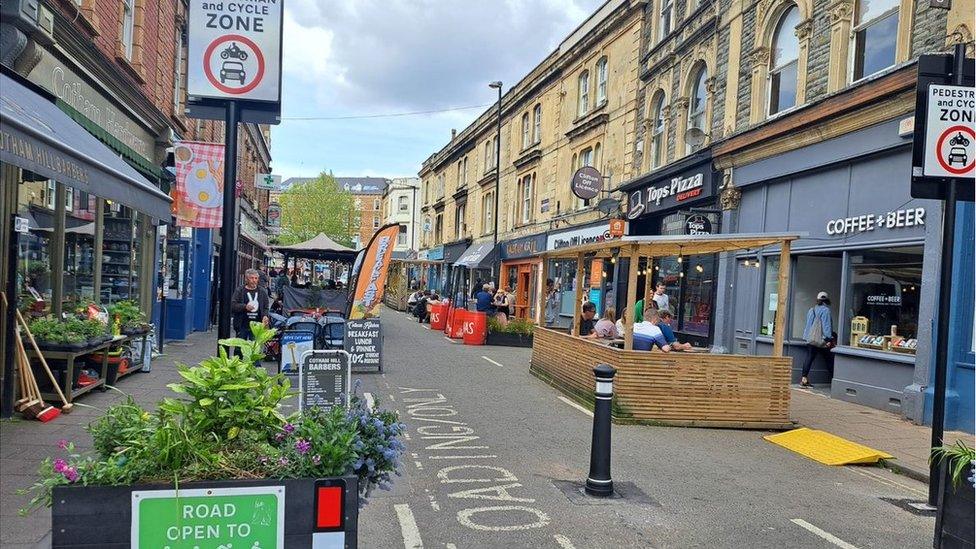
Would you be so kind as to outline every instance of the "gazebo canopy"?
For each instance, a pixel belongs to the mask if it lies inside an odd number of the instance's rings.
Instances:
[[[288,257],[352,262],[355,258],[357,251],[336,242],[324,233],[320,233],[309,240],[288,246],[274,246],[274,250]]]

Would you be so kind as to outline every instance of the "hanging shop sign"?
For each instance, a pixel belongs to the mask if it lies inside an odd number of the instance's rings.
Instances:
[[[595,168],[591,166],[583,166],[576,171],[571,181],[571,189],[574,195],[581,199],[588,200],[597,196],[603,189],[603,178],[601,173]]]
[[[689,235],[709,235],[713,234],[711,221],[705,214],[694,214],[687,216],[684,226],[684,234]]]
[[[276,203],[271,203],[268,207],[266,217],[266,225],[270,228],[280,228],[281,224],[281,219],[282,209],[280,205]]]
[[[261,174],[259,173],[254,175],[254,184],[256,189],[271,190],[277,190],[281,188],[282,176],[271,174]]]
[[[350,400],[351,374],[349,353],[344,350],[312,350],[304,353],[301,358],[301,366],[299,373],[300,409],[304,410],[310,407],[317,407],[327,411],[335,407],[348,407]]]
[[[222,225],[224,168],[223,164],[224,144],[181,141],[174,145],[174,158],[176,166],[176,180],[172,190],[172,207],[177,225],[184,227],[215,228]]]
[[[131,547],[228,547],[257,548],[284,547],[285,486],[267,486],[165,490],[141,490],[131,492]]]
[[[627,218],[633,220],[648,214],[661,212],[680,206],[696,202],[714,196],[714,173],[709,162],[695,169],[687,171],[670,178],[630,191],[628,202]]]
[[[29,222],[28,218],[18,216],[14,216],[14,231],[18,233],[25,234],[29,233]]]
[[[543,233],[535,235],[514,239],[504,243],[501,247],[501,258],[504,260],[521,258],[534,256],[546,250],[547,240],[547,235]]]
[[[869,214],[829,220],[826,224],[826,234],[831,235],[841,235],[862,233],[884,228],[891,229],[898,229],[925,225],[925,208],[909,208],[873,214]]]
[[[283,1],[257,0],[217,1],[209,0],[190,0],[188,34],[188,95],[195,98],[228,99],[280,103],[282,13]]]
[[[622,237],[626,232],[627,222],[621,219],[611,219],[609,223],[609,232],[612,237]]]
[[[554,234],[550,233],[546,242],[546,250],[553,250],[580,245],[613,240],[620,237],[612,235],[608,224],[604,223],[570,230]]]

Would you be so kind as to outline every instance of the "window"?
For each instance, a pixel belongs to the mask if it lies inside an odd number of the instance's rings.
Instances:
[[[790,332],[783,335],[797,339],[802,338],[806,320],[807,311],[816,304],[816,296],[821,291],[827,292],[832,302],[830,306],[834,327],[834,331],[838,331],[838,310],[841,287],[842,255],[838,253],[808,254],[797,256],[792,269],[793,276],[790,321]]]
[[[766,258],[764,266],[763,287],[762,312],[761,325],[758,333],[767,336],[773,336],[775,332],[775,317],[778,305],[778,283],[780,260],[778,256],[770,256]]]
[[[123,0],[122,3],[123,10],[121,42],[122,48],[125,58],[131,61],[133,57],[134,29],[134,22],[135,0]]]
[[[401,196],[397,198],[398,202],[398,212],[409,212],[409,200],[407,196]]]
[[[185,71],[184,64],[186,61],[184,54],[185,53],[184,46],[185,29],[183,26],[176,28],[175,37],[174,68],[173,97],[173,113],[177,115],[182,115],[184,111],[180,108],[182,101],[182,92],[186,84],[184,80]]]
[[[374,215],[373,218],[373,228],[374,230],[379,229],[380,225],[380,220],[379,216]]]
[[[460,186],[465,187],[467,183],[468,159],[466,155],[462,160],[461,165]]]
[[[373,209],[375,210],[379,210],[381,206],[380,201],[380,199],[376,198],[373,202]]]
[[[446,177],[444,173],[441,173],[438,177],[436,193],[435,199],[442,199],[445,195],[445,181]]]
[[[67,212],[72,212],[74,208],[74,188],[67,186],[65,186],[65,208]]]
[[[797,94],[797,67],[799,51],[799,43],[795,33],[795,28],[800,23],[799,11],[796,6],[792,6],[782,15],[774,34],[770,58],[768,114],[772,115],[795,106]]]
[[[520,179],[518,186],[519,192],[519,198],[518,209],[519,213],[518,218],[522,224],[527,224],[531,222],[534,208],[534,174],[529,174]]]
[[[602,57],[597,64],[597,87],[596,104],[601,105],[607,101],[607,90],[608,68],[608,62],[606,57]]]
[[[533,110],[533,142],[537,144],[541,142],[541,132],[542,110],[541,104],[537,104]]]
[[[46,184],[46,192],[42,193],[42,201],[48,209],[54,210],[56,205],[55,201],[57,184],[54,180],[48,180]]]
[[[899,19],[899,0],[861,0],[857,2],[853,33],[854,40],[853,55],[853,76],[852,80],[856,81],[876,73],[894,65],[896,57],[896,41]]]
[[[594,148],[589,147],[579,152],[578,164],[574,166],[574,172],[578,169],[585,166],[594,166]],[[590,200],[586,200],[576,197],[576,203],[577,209],[588,207],[590,204]]]
[[[494,191],[489,191],[484,194],[482,200],[482,234],[487,234],[493,230],[494,200]]]
[[[850,306],[851,318],[844,318],[845,326],[851,325],[854,318],[860,317],[861,325],[866,319],[866,335],[852,338],[853,345],[914,353],[918,335],[918,319],[922,278],[922,267],[923,251],[921,246],[853,252],[849,252],[851,268]],[[869,340],[862,340],[868,336],[874,336]]]
[[[583,71],[580,75],[578,81],[578,115],[581,116],[585,115],[588,111],[589,85],[589,75],[588,71]]]
[[[674,4],[673,0],[662,0],[658,22],[658,41],[665,39],[672,31],[672,20],[674,8]]]
[[[438,213],[435,218],[435,244],[441,244],[443,240],[443,213]]]
[[[485,160],[485,171],[486,173],[497,165],[497,150],[495,146],[495,138],[490,138],[485,144],[484,156]]]
[[[396,246],[405,246],[407,243],[407,226],[400,224],[399,229]]]
[[[528,113],[524,113],[521,120],[522,138],[522,148],[525,149],[529,147],[530,141],[530,132],[529,117]]]
[[[660,90],[656,95],[653,105],[653,122],[651,140],[651,167],[656,168],[664,164],[665,142],[664,93]]]
[[[463,239],[466,232],[465,213],[465,204],[459,204],[456,209],[455,214],[455,227],[456,231],[455,238],[459,240]]]
[[[688,128],[696,128],[705,132],[705,121],[707,98],[705,83],[707,79],[707,71],[705,67],[701,65],[692,81],[691,96],[689,101],[688,124]],[[688,154],[692,153],[694,148],[690,143],[686,145]]]

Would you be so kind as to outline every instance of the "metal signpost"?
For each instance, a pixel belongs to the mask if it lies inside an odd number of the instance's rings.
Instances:
[[[237,171],[237,125],[241,122],[276,124],[280,121],[281,61],[282,50],[283,0],[271,3],[215,2],[207,0],[190,0],[188,33],[187,116],[225,121],[225,147],[219,288],[218,339],[230,338],[231,316],[230,300],[237,280],[237,208],[236,199]]]
[[[911,196],[917,198],[940,199],[945,201],[942,230],[941,268],[939,292],[931,446],[936,447],[943,444],[948,355],[949,324],[951,308],[955,218],[957,200],[973,200],[976,153],[976,135],[973,130],[976,90],[974,86],[973,61],[965,59],[965,45],[957,43],[953,55],[924,55],[919,58],[913,151]],[[930,467],[928,503],[933,507],[937,504],[941,481],[939,464],[933,461]]]

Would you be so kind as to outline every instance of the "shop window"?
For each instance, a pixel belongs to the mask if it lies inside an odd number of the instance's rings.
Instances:
[[[923,249],[919,246],[849,253],[851,269],[850,300],[850,317],[843,320],[851,327],[850,343],[855,346],[902,353],[914,354],[917,345],[919,308],[922,273]]]
[[[780,262],[779,257],[767,257],[764,265],[761,324],[759,330],[759,335],[773,336],[775,332],[775,319],[778,303],[778,282]],[[758,267],[758,261],[754,260],[745,266],[754,265]]]
[[[852,50],[853,60],[853,71],[852,80],[856,81],[881,71],[895,64],[900,0],[858,0],[856,9],[853,32],[854,42]]]
[[[822,291],[827,292],[831,302],[830,306],[834,327],[834,331],[838,331],[838,309],[841,290],[842,256],[840,252],[833,253],[800,255],[796,257],[793,268],[792,297],[792,311],[790,325],[790,331],[784,335],[788,338],[802,339],[807,313],[810,308],[816,305],[817,294]]]
[[[684,267],[684,272],[679,309],[681,322],[679,329],[684,333],[705,338],[709,337],[712,312],[715,278],[715,260],[713,255],[705,256],[692,256],[686,259]]]
[[[578,78],[578,117],[587,114],[589,107],[589,75],[588,71],[583,71]]]
[[[597,83],[596,104],[601,105],[607,101],[608,59],[604,57],[597,62]]]
[[[795,106],[797,94],[797,70],[799,51],[799,41],[796,36],[795,29],[800,22],[799,9],[793,5],[782,15],[775,31],[770,59],[769,82],[768,114],[772,115]]]

